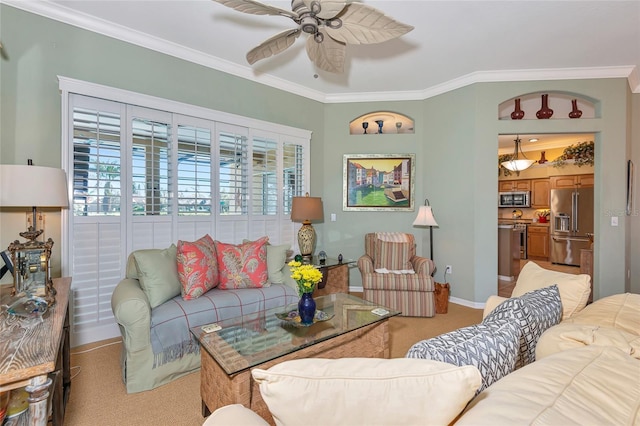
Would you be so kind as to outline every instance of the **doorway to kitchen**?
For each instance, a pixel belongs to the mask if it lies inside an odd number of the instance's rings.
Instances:
[[[581,251],[592,249],[593,235],[593,184],[594,180],[593,153],[595,133],[572,133],[568,134],[509,134],[499,135],[498,166],[498,295],[510,295],[522,267],[530,260],[545,268],[575,274],[580,273]],[[532,160],[532,165],[518,173],[505,168],[501,163],[513,159],[516,146],[518,150],[518,159]],[[579,188],[582,193],[567,197],[579,197],[583,202],[580,210],[570,201],[565,203],[564,193],[577,193]],[[578,156],[571,158],[566,153],[577,152]]]

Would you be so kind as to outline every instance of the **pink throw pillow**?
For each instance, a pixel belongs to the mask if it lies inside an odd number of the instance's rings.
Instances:
[[[215,245],[219,270],[220,289],[258,288],[268,286],[268,271],[266,255],[267,251],[266,246],[268,241],[268,237],[263,237],[256,241],[248,242],[238,245],[229,244],[215,241]]]
[[[219,274],[214,242],[208,234],[194,242],[178,241],[177,250],[177,268],[181,286],[181,294],[184,300],[189,300],[198,298],[209,290],[217,286],[219,282]]]

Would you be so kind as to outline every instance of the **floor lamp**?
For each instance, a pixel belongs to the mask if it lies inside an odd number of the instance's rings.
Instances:
[[[433,226],[438,226],[438,225],[435,219],[428,199],[425,199],[425,203],[424,206],[420,206],[417,216],[413,223],[413,226],[428,226],[430,233],[430,259],[434,261],[433,250]]]

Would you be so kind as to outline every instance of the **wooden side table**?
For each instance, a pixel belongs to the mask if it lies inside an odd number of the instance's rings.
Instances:
[[[349,287],[349,278],[348,263],[343,263],[335,265],[323,267],[319,267],[324,277],[325,284],[324,288],[317,288],[314,292],[314,297],[321,296],[333,293],[348,293]]]
[[[28,424],[46,426],[48,422],[48,398],[52,391],[52,425],[63,426],[64,411],[71,386],[69,342],[69,322],[68,307],[71,278],[53,279],[54,287],[57,291],[55,304],[48,309],[41,322],[31,319],[24,319],[4,312],[0,313],[0,342],[2,342],[0,357],[0,391],[5,391],[25,387],[29,395]]]

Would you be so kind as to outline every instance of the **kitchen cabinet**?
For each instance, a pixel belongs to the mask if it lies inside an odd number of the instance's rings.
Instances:
[[[531,191],[531,207],[537,209],[548,209],[550,206],[550,180],[547,178],[543,179],[533,179],[530,181]]]
[[[522,191],[531,191],[530,180],[526,179],[522,180],[511,180],[499,181],[499,192]]]
[[[534,225],[528,225],[528,259],[548,261],[550,252],[550,239],[549,228],[548,226]]]
[[[551,187],[553,189],[573,188],[576,187],[587,188],[594,187],[594,174],[584,174],[582,175],[576,175],[554,176],[550,177]]]

